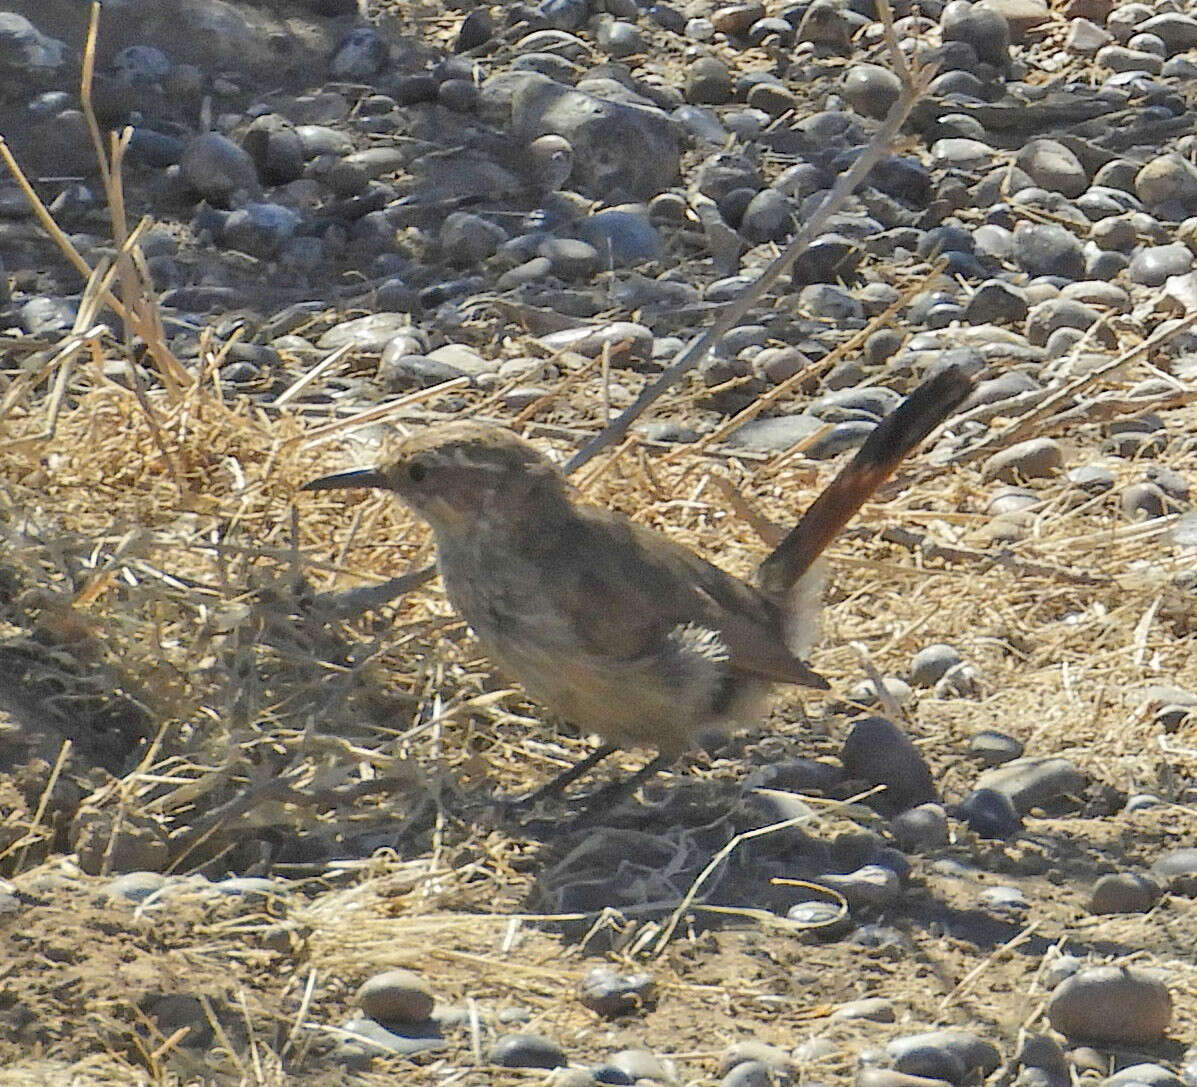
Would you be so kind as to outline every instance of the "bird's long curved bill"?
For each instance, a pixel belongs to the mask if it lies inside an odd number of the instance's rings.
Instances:
[[[303,484],[300,489],[306,491],[358,488],[382,488],[386,487],[385,476],[376,468],[360,468],[321,477]]]

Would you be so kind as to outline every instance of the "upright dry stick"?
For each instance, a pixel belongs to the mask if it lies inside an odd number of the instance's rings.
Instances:
[[[609,446],[621,440],[635,420],[704,358],[714,344],[730,330],[792,266],[893,144],[912,109],[924,95],[935,72],[932,66],[906,59],[899,46],[887,0],[878,0],[877,8],[892,62],[902,83],[902,91],[868,146],[844,173],[788,246],[747,290],[720,310],[712,326],[683,349],[657,379],[645,387],[632,404],[565,462],[564,471],[571,474]],[[429,566],[343,597],[341,612],[364,611],[387,603],[429,581],[436,574],[435,566]]]

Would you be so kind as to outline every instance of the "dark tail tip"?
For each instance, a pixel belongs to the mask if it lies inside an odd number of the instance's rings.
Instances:
[[[893,473],[902,459],[922,442],[972,392],[973,382],[960,367],[952,365],[925,381],[880,422],[849,463],[816,500],[758,570],[758,586],[775,598],[783,597],[881,483]]]
[[[906,455],[915,448],[969,396],[975,385],[959,366],[951,365],[924,382],[911,393],[875,428],[853,459],[853,465],[860,468],[883,467],[892,469]]]

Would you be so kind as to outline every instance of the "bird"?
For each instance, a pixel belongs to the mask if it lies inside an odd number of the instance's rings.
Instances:
[[[378,465],[324,476],[302,485],[305,492],[365,487],[393,493],[429,524],[435,537],[438,568],[445,592],[499,672],[519,681],[532,699],[603,741],[592,753],[522,799],[528,805],[557,794],[619,748],[648,748],[657,753],[640,771],[596,794],[622,795],[671,764],[700,738],[753,719],[772,684],[789,684],[824,690],[830,686],[802,657],[816,629],[821,580],[816,560],[852,516],[910,453],[969,395],[974,383],[958,366],[948,366],[926,380],[878,424],[852,458],[757,569],[752,581],[733,576],[666,536],[609,510],[578,503],[563,475],[542,453],[507,429],[467,420],[434,424],[396,440]]]

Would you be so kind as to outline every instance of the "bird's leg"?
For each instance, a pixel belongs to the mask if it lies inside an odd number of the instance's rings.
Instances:
[[[617,745],[612,743],[604,743],[589,755],[565,770],[540,787],[523,796],[502,800],[503,806],[514,808],[530,808],[543,799],[559,796],[565,788],[584,775],[617,750]]]
[[[639,770],[625,778],[617,780],[601,788],[585,799],[583,808],[577,817],[570,822],[569,829],[575,829],[588,823],[595,817],[614,810],[643,783],[674,763],[676,755],[662,753],[657,755]]]

